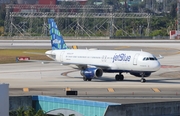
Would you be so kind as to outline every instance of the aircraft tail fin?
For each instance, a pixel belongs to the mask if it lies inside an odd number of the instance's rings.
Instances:
[[[68,48],[65,42],[64,41],[64,40],[60,32],[57,27],[56,23],[55,23],[54,19],[48,19],[49,29],[49,31],[51,39],[51,44],[52,50],[67,49],[68,49]]]

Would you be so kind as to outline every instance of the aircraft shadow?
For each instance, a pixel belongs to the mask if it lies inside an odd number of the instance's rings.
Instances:
[[[180,78],[167,78],[161,79],[163,78],[159,79],[154,79],[146,78],[146,82],[144,83],[162,83],[169,84],[167,83],[172,84],[180,84]],[[140,78],[135,77],[133,77],[138,79],[132,79],[134,80],[130,79],[126,79],[125,77],[123,81],[117,81],[113,78],[109,77],[102,77],[100,78],[94,78],[93,77],[92,82],[138,82],[139,83],[140,82]],[[79,77],[73,77],[67,76],[67,78],[77,78],[75,79],[79,78],[77,79],[82,79],[83,82],[83,78],[78,76]],[[176,81],[177,82],[172,82],[172,81]]]

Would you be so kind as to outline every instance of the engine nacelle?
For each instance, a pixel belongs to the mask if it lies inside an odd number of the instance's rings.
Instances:
[[[79,71],[81,72],[80,73],[83,77],[90,78],[98,78],[102,76],[103,74],[103,70],[99,68],[88,68],[84,70]]]
[[[130,74],[135,76],[138,77],[148,77],[152,74],[149,72],[144,72],[140,73],[136,72],[131,72]]]

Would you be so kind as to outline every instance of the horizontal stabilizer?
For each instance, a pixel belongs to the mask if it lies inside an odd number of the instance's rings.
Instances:
[[[28,52],[24,51],[26,52],[22,52],[28,54],[41,55],[47,55],[44,53],[32,52]]]

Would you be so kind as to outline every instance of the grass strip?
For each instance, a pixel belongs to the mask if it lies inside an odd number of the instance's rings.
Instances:
[[[31,60],[51,60],[45,55],[29,54],[23,52],[35,52],[40,53],[44,53],[48,50],[42,49],[24,49],[26,50],[22,49],[1,49],[0,52],[0,64],[11,63],[15,63],[16,61],[16,57],[30,57]]]

